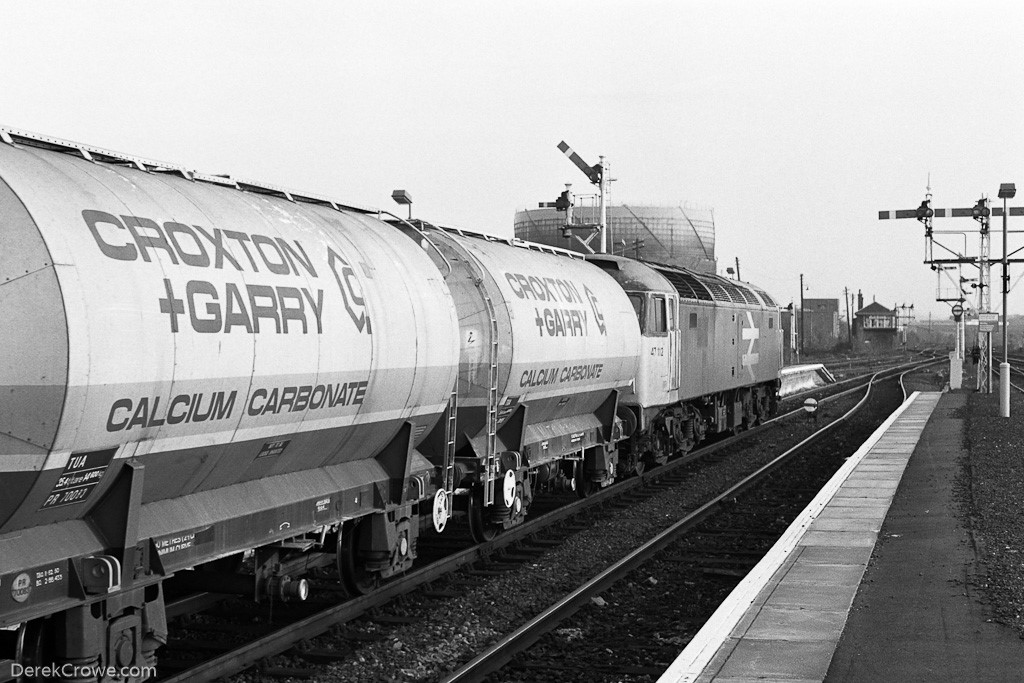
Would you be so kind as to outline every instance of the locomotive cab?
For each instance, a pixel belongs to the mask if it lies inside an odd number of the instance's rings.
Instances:
[[[640,364],[634,386],[634,393],[641,405],[661,405],[679,400],[679,369],[677,361],[679,354],[680,332],[678,321],[678,298],[675,294],[664,291],[626,291],[637,315],[641,331],[641,347]]]

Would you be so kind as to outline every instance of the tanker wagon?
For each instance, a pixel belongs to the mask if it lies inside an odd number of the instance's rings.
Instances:
[[[613,278],[586,262],[580,254],[550,247],[420,224],[401,226],[433,256],[453,296],[460,326],[460,353],[457,395],[457,425],[448,444],[439,425],[421,449],[436,464],[442,466],[445,444],[455,451],[452,469],[446,472],[456,511],[467,512],[471,534],[481,541],[522,522],[538,489],[570,487],[583,496],[612,482],[618,473],[618,444],[630,435],[620,416],[619,396],[630,392],[640,359],[640,329],[629,298]]]
[[[460,326],[451,292],[428,252],[364,209],[43,137],[5,129],[0,132],[0,543],[0,661],[136,668],[151,664],[167,633],[163,586],[170,575],[191,576],[198,586],[229,585],[242,575],[231,573],[245,550],[253,565],[244,591],[259,598],[304,598],[306,581],[292,578],[295,555],[315,548],[343,566],[358,558],[360,576],[386,577],[411,567],[420,526],[439,497],[437,468],[417,448],[435,426],[454,420],[452,395],[460,368]],[[360,528],[358,548],[346,537],[345,528]]]

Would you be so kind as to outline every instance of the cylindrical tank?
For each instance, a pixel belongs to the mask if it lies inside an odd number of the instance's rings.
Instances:
[[[648,205],[628,204],[610,205],[607,210],[609,252],[616,254],[703,272],[714,273],[716,269],[714,216],[710,209],[680,203],[672,205]],[[582,252],[587,252],[576,239],[562,237],[566,214],[549,207],[516,211],[514,226],[515,236],[521,239]],[[596,224],[598,220],[598,207],[574,206],[573,224]],[[585,237],[584,233],[576,232],[580,237]]]
[[[485,428],[493,360],[499,426],[521,405],[529,406],[528,423],[534,425],[593,413],[614,389],[628,387],[637,371],[640,335],[636,316],[625,292],[608,275],[579,258],[563,252],[496,239],[429,230],[430,239],[445,256],[453,271],[447,280],[459,312],[461,343],[459,398],[459,448]]]
[[[0,531],[81,517],[109,484],[117,463],[134,456],[145,466],[144,503],[214,489],[238,482],[372,458],[410,420],[417,441],[436,423],[454,386],[458,364],[458,324],[449,290],[428,255],[390,226],[367,215],[211,182],[195,182],[181,176],[92,161],[55,151],[0,143],[0,385]]]

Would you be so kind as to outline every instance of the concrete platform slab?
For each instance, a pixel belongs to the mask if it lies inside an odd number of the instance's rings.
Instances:
[[[846,620],[846,611],[836,611],[792,609],[765,606],[745,633],[747,638],[770,640],[796,640],[801,641],[838,640]]]
[[[833,586],[858,586],[865,570],[861,564],[831,564],[804,562],[799,557],[796,562],[789,570],[785,578],[787,582],[799,584],[804,583]]]
[[[825,531],[819,531],[809,530],[798,544],[803,545],[815,545],[845,547],[855,546],[862,547],[873,547],[877,536],[874,532],[863,531],[859,532]]]
[[[811,531],[830,531],[851,532],[868,531],[876,534],[881,528],[883,520],[873,516],[872,518],[856,517],[824,519],[817,519],[811,526]],[[864,508],[850,508],[853,509],[866,509]]]
[[[872,548],[859,547],[802,546],[795,560],[805,564],[815,563],[835,565],[841,564],[865,566],[869,560],[872,552]]]
[[[866,473],[889,473],[900,470],[902,468],[906,466],[902,463],[896,463],[885,461],[875,461],[871,462],[863,462],[858,469]]]
[[[876,487],[880,488],[892,486],[892,474],[898,471],[898,467],[882,472],[856,472],[849,477],[843,488],[852,486],[855,487],[861,486],[866,487]]]
[[[879,498],[892,497],[895,493],[898,484],[886,484],[862,485],[858,483],[851,483],[843,486],[840,491],[840,496],[845,495],[858,496],[866,498]]]
[[[852,507],[869,507],[873,508],[879,506],[884,499],[872,498],[868,498],[840,490],[832,499],[836,503],[843,506]]]
[[[785,678],[801,678],[821,681],[827,671],[827,661],[831,656],[834,645],[828,641],[817,640],[809,641],[785,641],[786,648],[780,648],[778,640],[743,639],[736,646],[728,659],[717,673],[723,677],[754,677],[761,676]]]
[[[877,490],[864,487],[852,487],[841,489],[837,494],[835,499],[843,505],[851,505],[851,501],[856,499],[875,502],[873,503],[888,506],[895,494],[895,490]]]
[[[782,581],[772,593],[768,604],[777,607],[800,608],[819,611],[847,611],[852,603],[854,591],[840,591],[830,584],[815,585]]]
[[[883,520],[886,512],[883,506],[860,506],[830,505],[818,516],[817,520],[838,519],[856,519],[854,518]]]

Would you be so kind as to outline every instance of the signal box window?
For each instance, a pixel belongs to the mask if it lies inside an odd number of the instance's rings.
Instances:
[[[654,296],[651,300],[651,309],[649,313],[648,320],[647,332],[652,335],[664,334],[668,332],[666,298],[663,296]]]
[[[645,329],[644,306],[644,300],[642,295],[638,294],[629,294],[628,297],[632,305],[637,316],[641,331],[643,333]]]

